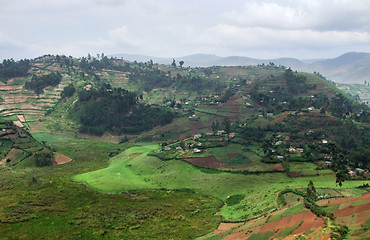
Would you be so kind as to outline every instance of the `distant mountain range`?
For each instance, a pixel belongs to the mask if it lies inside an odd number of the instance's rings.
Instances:
[[[145,62],[151,60],[154,62],[162,64],[171,64],[174,58],[177,63],[181,60],[185,62],[184,66],[198,67],[221,66],[242,66],[274,63],[276,65],[280,65],[292,68],[294,70],[308,72],[319,72],[328,79],[336,82],[345,83],[359,83],[370,82],[370,53],[356,52],[349,52],[332,59],[322,59],[302,60],[294,58],[263,59],[259,59],[240,56],[219,57],[219,56],[208,54],[196,54],[182,57],[164,58],[141,55],[129,54],[116,54],[111,56],[131,61]]]

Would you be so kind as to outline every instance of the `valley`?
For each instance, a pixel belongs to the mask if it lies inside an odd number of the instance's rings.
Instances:
[[[0,87],[1,164],[0,169],[0,239],[31,239],[37,237],[44,239],[124,239],[276,239],[331,239],[358,239],[370,237],[368,217],[369,213],[370,111],[367,105],[352,97],[318,74],[304,73],[270,63],[253,66],[236,66],[184,67],[175,61],[170,65],[147,62],[131,62],[115,58],[75,58],[63,56],[46,55],[30,61],[26,74],[1,80]],[[56,155],[64,164],[53,164]]]

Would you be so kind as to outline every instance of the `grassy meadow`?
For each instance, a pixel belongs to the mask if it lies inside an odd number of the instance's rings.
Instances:
[[[38,133],[34,137],[45,142],[57,151],[73,158],[72,162],[63,165],[38,168],[34,167],[20,168],[14,168],[4,167],[0,168],[0,230],[0,239],[135,239],[171,239],[181,236],[192,239],[205,234],[219,225],[220,217],[214,215],[222,204],[221,200],[211,197],[205,197],[204,194],[191,191],[178,191],[152,190],[155,188],[140,188],[120,194],[105,194],[91,190],[73,180],[74,175],[84,172],[89,172],[107,166],[109,157],[129,147],[124,144],[111,143],[101,139],[93,139],[60,134]]]
[[[272,211],[276,208],[275,202],[278,192],[286,188],[305,188],[311,179],[314,183],[316,188],[325,188],[340,189],[335,183],[335,178],[334,173],[329,173],[325,170],[317,170],[318,175],[306,177],[290,178],[284,173],[246,174],[222,172],[197,167],[180,160],[176,160],[162,161],[155,157],[146,155],[159,147],[156,145],[143,145],[141,146],[135,146],[110,159],[110,163],[109,167],[95,171],[78,175],[74,177],[75,180],[83,183],[90,188],[103,193],[115,193],[117,194],[134,190],[156,190],[160,189],[181,190],[188,189],[205,195],[209,195],[219,199],[225,202],[229,196],[240,195],[246,196],[239,203],[230,206],[225,204],[219,211],[219,213],[225,221],[240,221],[254,218]],[[346,181],[342,188],[352,188],[361,185],[364,181]]]

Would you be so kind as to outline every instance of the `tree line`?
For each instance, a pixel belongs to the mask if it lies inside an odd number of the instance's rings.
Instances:
[[[58,85],[61,81],[62,80],[62,76],[60,72],[53,72],[51,73],[46,75],[36,76],[38,75],[33,75],[31,80],[25,83],[25,88],[28,89],[34,90],[35,93],[39,95],[39,94],[43,93],[44,89],[49,86],[54,86]]]
[[[30,60],[26,59],[18,61],[16,61],[13,59],[4,59],[2,63],[0,63],[0,81],[6,82],[6,80],[10,78],[17,77],[27,76],[29,68],[30,68]]]

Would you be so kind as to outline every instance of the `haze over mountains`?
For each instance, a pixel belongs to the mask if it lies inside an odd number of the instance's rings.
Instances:
[[[151,60],[158,63],[165,64],[171,64],[174,58],[177,63],[181,60],[185,62],[184,66],[198,67],[219,66],[240,66],[264,64],[268,64],[272,62],[276,65],[281,65],[292,68],[294,70],[308,72],[319,72],[329,80],[342,83],[359,83],[370,82],[370,53],[358,52],[349,52],[335,58],[329,59],[303,59],[289,58],[267,59],[259,59],[240,56],[236,56],[222,57],[210,54],[195,54],[182,57],[164,58],[141,55],[129,54],[116,54],[111,56],[126,59],[124,60],[144,62]]]

